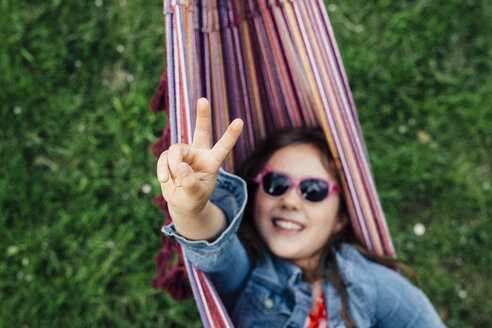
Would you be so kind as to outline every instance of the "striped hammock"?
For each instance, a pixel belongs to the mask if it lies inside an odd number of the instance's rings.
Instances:
[[[166,52],[167,82],[168,120],[164,138],[170,138],[170,143],[191,142],[192,138],[196,101],[204,95],[211,102],[213,143],[223,134],[229,122],[238,116],[245,121],[245,128],[233,151],[224,165],[224,169],[232,171],[237,168],[256,142],[277,129],[293,126],[322,126],[341,176],[343,190],[352,224],[357,235],[367,248],[377,253],[395,257],[394,250],[375,187],[367,154],[351,93],[330,22],[322,0],[164,0],[166,38]],[[186,269],[202,320],[205,327],[234,327],[210,281],[187,260],[184,254]]]

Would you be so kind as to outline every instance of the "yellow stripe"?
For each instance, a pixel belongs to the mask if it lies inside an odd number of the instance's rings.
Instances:
[[[220,106],[217,102],[218,109],[217,107],[216,110],[220,110],[222,107],[223,120],[224,118],[223,126],[221,130],[221,133],[216,136],[218,140],[226,130],[229,120],[230,122],[226,90],[227,88],[226,84],[225,69],[223,64],[218,67],[218,72],[219,76],[217,76],[218,80],[218,86],[221,90],[222,96],[220,100],[221,102]],[[214,11],[215,31],[212,32],[216,39],[217,51],[217,57],[221,64],[224,60],[222,43],[220,41],[219,33],[220,29],[218,11]],[[233,168],[232,156],[228,156],[227,160],[229,165],[229,167]],[[211,57],[212,59],[216,57]],[[220,120],[217,121],[220,123]]]
[[[259,125],[261,139],[266,136],[264,122],[262,114],[262,108],[258,89],[256,81],[257,79],[254,65],[254,61],[252,55],[251,42],[248,31],[247,22],[243,21],[241,25],[243,31],[245,50],[247,59],[248,69],[249,70],[251,79],[250,84],[252,88],[253,95],[255,106],[254,106],[257,116],[257,122]]]
[[[309,86],[311,90],[313,99],[315,103],[315,107],[320,117],[324,114],[323,109],[317,88],[316,87],[312,74],[309,68],[309,63],[307,58],[307,54],[305,52],[304,47],[297,29],[296,26],[294,15],[291,8],[294,4],[284,6],[291,27],[295,27],[291,30],[293,31],[293,36],[297,45],[297,49],[301,58],[301,61],[304,67],[305,73],[308,79]]]

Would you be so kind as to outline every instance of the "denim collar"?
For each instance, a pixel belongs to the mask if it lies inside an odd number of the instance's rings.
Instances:
[[[267,279],[270,280],[284,283],[291,288],[296,287],[302,287],[303,284],[310,285],[302,280],[303,273],[301,268],[291,263],[266,253],[264,253],[259,255],[257,260],[258,274]],[[331,247],[336,257],[342,279],[346,285],[352,283],[352,268],[354,260],[358,262],[361,260],[357,257],[358,254],[354,246],[347,244],[342,244],[337,248]],[[323,271],[331,269],[322,256],[321,267]]]
[[[311,293],[311,285],[308,283],[302,280],[303,273],[301,268],[293,264],[266,253],[262,253],[257,259],[256,268],[254,271],[256,275],[273,283],[280,288],[297,289],[301,289],[309,294]]]

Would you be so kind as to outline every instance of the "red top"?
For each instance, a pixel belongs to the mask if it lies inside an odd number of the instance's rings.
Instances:
[[[315,310],[311,309],[306,321],[304,328],[328,328],[328,320],[325,306],[325,302],[324,293],[322,292],[318,297],[316,301],[316,306]]]

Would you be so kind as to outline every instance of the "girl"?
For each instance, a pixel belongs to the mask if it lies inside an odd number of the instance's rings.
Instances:
[[[174,238],[181,244],[191,262],[210,277],[222,299],[236,327],[382,327],[444,327],[433,307],[424,294],[391,268],[402,267],[397,261],[373,254],[359,243],[350,225],[340,191],[337,173],[324,137],[319,129],[293,129],[280,132],[261,143],[244,163],[240,173],[244,180],[219,168],[232,149],[242,130],[243,122],[236,118],[211,150],[209,144],[211,129],[210,109],[207,100],[202,98],[198,101],[196,126],[192,145],[178,144],[172,146],[160,156],[157,169],[158,177],[174,223],[162,229],[165,234]]]

